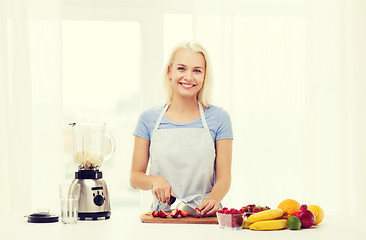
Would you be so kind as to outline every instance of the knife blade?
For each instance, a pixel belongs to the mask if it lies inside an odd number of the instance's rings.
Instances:
[[[202,215],[201,212],[198,211],[194,209],[188,205],[182,202],[181,202],[177,205],[176,209],[181,210],[185,212],[189,213],[190,216],[197,217]]]

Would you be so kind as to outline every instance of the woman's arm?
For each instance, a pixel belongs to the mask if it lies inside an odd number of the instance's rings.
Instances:
[[[201,203],[199,207],[201,210],[203,215],[214,215],[218,211],[220,206],[219,204],[223,199],[229,190],[231,183],[231,174],[232,152],[232,139],[223,139],[216,141],[216,179],[215,184],[211,192],[207,198]]]
[[[170,194],[174,195],[171,187],[168,181],[164,177],[158,176],[151,176],[146,174],[149,158],[149,153],[150,141],[140,137],[136,136],[135,137],[134,147],[131,167],[130,180],[130,184],[134,189],[148,190],[152,189],[154,194],[157,198],[159,200],[166,203],[170,202]]]

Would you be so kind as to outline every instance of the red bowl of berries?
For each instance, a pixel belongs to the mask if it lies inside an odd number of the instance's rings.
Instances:
[[[238,210],[233,208],[230,209],[226,208],[222,208],[224,209],[220,210],[216,213],[218,220],[218,221],[220,228],[226,229],[239,230],[243,228],[244,218],[244,210],[242,209]]]

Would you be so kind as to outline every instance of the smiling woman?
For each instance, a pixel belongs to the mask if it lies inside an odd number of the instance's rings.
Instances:
[[[168,103],[161,107],[150,109],[141,114],[134,134],[135,140],[130,179],[131,186],[138,189],[151,190],[154,197],[151,207],[152,211],[165,210],[170,211],[170,197],[174,196],[194,209],[198,207],[203,215],[210,216],[215,215],[224,197],[230,188],[231,180],[232,132],[230,117],[222,108],[211,105],[208,99],[213,78],[210,74],[210,63],[206,52],[203,47],[196,43],[188,42],[177,47],[172,53],[164,74],[165,85],[169,94]],[[149,172],[146,171],[149,165]]]

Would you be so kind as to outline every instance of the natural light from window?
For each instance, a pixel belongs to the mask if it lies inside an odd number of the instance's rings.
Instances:
[[[112,206],[124,204],[138,204],[138,194],[129,185],[129,175],[133,145],[132,133],[138,117],[139,109],[140,55],[140,27],[139,22],[107,21],[90,21],[68,20],[62,22],[62,46],[63,104],[65,139],[65,153],[66,179],[70,181],[74,178],[74,173],[78,169],[72,158],[72,140],[70,122],[106,122],[108,131],[114,136],[116,143],[116,151],[113,157],[100,167],[113,199]]]

